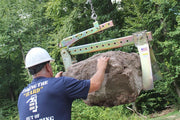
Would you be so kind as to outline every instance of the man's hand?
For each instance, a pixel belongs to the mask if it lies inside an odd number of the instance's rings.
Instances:
[[[61,77],[63,73],[63,71],[58,72],[55,76],[55,78]]]
[[[97,61],[97,70],[95,74],[91,77],[90,82],[90,86],[89,93],[99,90],[101,86],[104,79],[105,72],[107,65],[108,62],[110,58],[105,56],[104,57],[100,57]]]
[[[100,57],[97,61],[98,61],[97,64],[97,71],[100,70],[101,71],[105,71],[107,66],[107,64],[110,58],[106,56],[102,56],[104,57]]]

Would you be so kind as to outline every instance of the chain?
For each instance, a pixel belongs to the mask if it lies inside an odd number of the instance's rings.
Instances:
[[[96,14],[91,0],[87,0],[86,4],[88,4],[89,3],[91,7],[91,14],[92,12],[91,18],[96,21],[97,17],[97,14]]]

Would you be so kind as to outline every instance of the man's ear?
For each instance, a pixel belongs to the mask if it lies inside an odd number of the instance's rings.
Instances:
[[[47,71],[50,72],[51,69],[50,68],[49,62],[48,64],[47,62],[45,66]]]
[[[49,77],[53,77],[53,74],[51,65],[48,63],[47,63],[45,67],[46,67],[46,71],[49,73]]]

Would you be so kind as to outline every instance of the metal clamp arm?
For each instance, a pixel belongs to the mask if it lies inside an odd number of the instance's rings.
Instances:
[[[133,35],[129,35],[131,36],[121,37],[123,38],[117,38],[109,40],[107,40],[99,42],[89,44],[78,46],[70,47],[68,50],[72,56],[73,55],[82,54],[87,53],[99,51],[104,50],[110,49],[117,48],[130,45],[134,45],[135,44]],[[146,32],[149,42],[150,41],[152,40],[152,36],[151,32]]]
[[[60,48],[65,47],[69,47],[73,44],[79,40],[88,36],[104,30],[113,26],[114,26],[113,22],[111,21],[113,20],[109,21],[100,25],[99,25],[97,21],[93,23],[94,27],[84,31],[71,36],[63,39],[60,43],[60,47],[59,45]]]

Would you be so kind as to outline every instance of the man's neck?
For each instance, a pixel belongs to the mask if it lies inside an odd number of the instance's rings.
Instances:
[[[34,75],[33,74],[33,78],[42,77],[51,77],[49,74],[49,73],[44,74],[46,73],[42,74],[44,73],[38,73]]]

